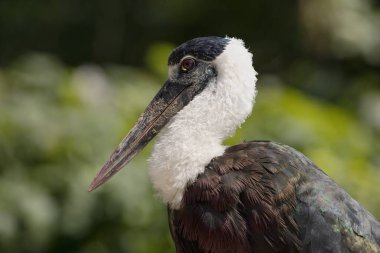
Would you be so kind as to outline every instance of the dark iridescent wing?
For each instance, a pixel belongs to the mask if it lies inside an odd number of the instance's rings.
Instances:
[[[379,252],[380,225],[368,212],[340,188],[307,158],[292,148],[270,142],[247,142],[227,149],[223,156],[213,159],[197,180],[188,186],[184,195],[183,207],[179,210],[170,211],[171,222],[171,230],[179,252],[185,253],[206,252],[219,253],[238,252]]]
[[[303,252],[380,252],[380,223],[364,208],[322,171],[302,154],[289,147],[283,146],[276,144],[271,144],[287,153],[291,152],[301,162],[299,167],[302,171],[302,181],[296,186],[297,200],[295,218],[299,226],[302,243]]]

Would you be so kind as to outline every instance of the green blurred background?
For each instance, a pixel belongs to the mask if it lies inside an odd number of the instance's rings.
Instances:
[[[306,154],[379,219],[380,211],[380,1],[360,0],[310,0],[286,1],[258,0],[254,1],[148,0],[133,1],[115,0],[52,0],[48,1],[26,0],[0,0],[0,253],[31,252],[132,253],[175,252],[169,234],[165,208],[149,183],[146,159],[150,152],[151,145],[117,176],[100,189],[92,193],[87,192],[88,185],[110,153],[127,132],[165,79],[167,57],[176,45],[194,37],[209,35],[232,36],[244,39],[254,55],[254,65],[259,74],[259,93],[253,114],[228,144],[238,143],[243,140],[268,139],[293,146]]]

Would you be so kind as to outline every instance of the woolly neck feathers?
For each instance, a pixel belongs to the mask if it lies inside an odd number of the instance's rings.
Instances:
[[[229,41],[222,53],[213,61],[218,74],[216,79],[212,80],[203,91],[199,94],[186,106],[173,117],[164,128],[159,135],[149,162],[151,181],[165,203],[169,204],[171,208],[176,209],[180,207],[186,185],[193,182],[199,174],[203,173],[206,165],[215,157],[223,155],[225,148],[222,144],[225,139],[233,134],[251,112],[256,94],[256,73],[252,65],[252,54],[246,49],[242,40],[228,37]]]

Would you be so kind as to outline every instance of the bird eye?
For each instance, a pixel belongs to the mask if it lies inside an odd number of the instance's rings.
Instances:
[[[181,65],[181,70],[185,72],[189,71],[189,70],[193,69],[193,68],[195,65],[195,60],[192,58],[186,58],[182,60]]]

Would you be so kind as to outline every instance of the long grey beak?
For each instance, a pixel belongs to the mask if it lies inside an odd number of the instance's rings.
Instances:
[[[168,80],[153,99],[140,117],[135,125],[110,156],[109,160],[105,163],[92,182],[87,191],[92,191],[100,186],[110,179],[115,174],[119,171],[140,151],[144,148],[147,144],[165,125],[173,116],[187,104],[200,90],[196,85],[185,85]]]

